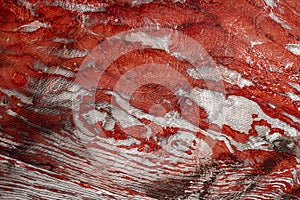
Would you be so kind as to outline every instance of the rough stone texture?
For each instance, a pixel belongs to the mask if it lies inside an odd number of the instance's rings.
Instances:
[[[292,0],[244,0],[154,1],[150,0],[90,1],[49,1],[1,0],[0,5],[0,52],[0,199],[220,199],[300,199],[300,144],[300,2]]]

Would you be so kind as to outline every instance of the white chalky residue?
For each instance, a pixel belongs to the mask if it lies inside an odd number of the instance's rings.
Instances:
[[[208,115],[209,122],[219,125],[221,127],[225,124],[240,132],[247,134],[251,128],[251,125],[253,121],[252,114],[257,114],[261,119],[265,119],[267,121],[271,124],[273,128],[279,128],[284,130],[291,136],[296,136],[300,133],[297,130],[284,122],[278,119],[270,117],[263,112],[256,102],[250,100],[244,97],[238,96],[230,96],[226,99],[222,93],[212,91],[204,89],[197,88],[195,92],[192,93],[181,90],[178,94],[193,99],[197,104],[199,106],[205,109]]]
[[[245,86],[251,86],[254,84],[252,82],[246,79],[242,78],[241,78],[239,79],[238,80],[237,85],[238,85],[242,88]]]
[[[28,24],[20,26],[20,27],[14,29],[14,31],[19,31],[19,30],[23,32],[34,32],[40,28],[50,28],[50,25],[49,25],[45,23],[43,23],[37,20],[34,21]]]
[[[88,12],[104,12],[105,10],[105,4],[98,3],[88,4],[79,4],[75,3],[75,1],[70,2],[70,0],[65,0],[67,1],[55,1],[54,3],[50,3],[50,5],[54,6],[58,6],[62,7],[67,10],[81,12],[81,13]]]
[[[279,24],[281,25],[281,27],[289,30],[293,30],[292,29],[289,25],[287,25],[285,21],[281,19],[277,16],[271,11],[270,10],[269,17]]]
[[[207,142],[203,141],[201,141],[201,144],[199,150],[201,154],[199,155],[202,157],[210,157],[213,153],[212,149],[213,147],[214,146],[209,146]]]
[[[259,136],[264,136],[269,135],[270,128],[266,126],[262,126],[259,125],[255,126],[255,130],[256,130]]]
[[[91,110],[87,113],[83,114],[83,116],[85,119],[89,124],[93,124],[97,123],[102,122],[102,127],[106,130],[112,131],[114,129],[115,123],[112,119],[108,117],[107,113],[98,111],[96,110]]]
[[[117,108],[113,108],[112,115],[119,123],[123,128],[126,128],[134,126],[143,125],[138,119],[133,116],[129,114],[125,111]]]
[[[287,44],[285,47],[287,50],[294,54],[298,56],[300,56],[300,44]]]
[[[261,41],[250,41],[252,47],[256,45],[259,45],[264,43]]]
[[[274,0],[264,0],[267,5],[271,7],[272,7],[272,8],[277,6]]]
[[[69,44],[75,42],[75,39],[60,38],[53,38],[52,41],[55,42],[61,43],[64,44]]]
[[[128,136],[128,137],[127,139],[117,140],[115,142],[116,145],[120,145],[129,146],[133,144],[135,144],[140,145],[141,143],[141,141],[134,138],[135,137]]]
[[[138,32],[136,33],[132,33],[125,36],[125,40],[131,42],[138,42],[145,46],[149,46],[155,49],[161,49],[167,51],[165,52],[169,52],[170,39],[168,36],[160,37],[153,36],[148,34],[144,32]]]
[[[241,132],[246,133],[250,130],[252,121],[253,121],[251,116],[254,111],[252,107],[247,104],[244,100],[245,99],[237,99],[233,96],[229,96],[227,100],[225,102],[225,107],[221,110],[223,110],[222,115],[217,119],[214,121],[218,124],[227,124],[232,128]]]
[[[197,80],[201,79],[215,81],[224,80],[224,81],[232,84],[236,84],[241,87],[241,88],[245,86],[250,86],[254,84],[250,81],[246,79],[242,78],[241,74],[238,72],[234,70],[227,69],[226,67],[222,66],[215,67],[211,66],[202,66],[204,67],[191,68],[187,69],[187,74],[191,77]]]
[[[81,12],[103,12],[105,11],[105,7],[98,6],[98,7],[87,4],[74,4],[73,8],[70,9],[73,10]]]
[[[194,79],[198,80],[200,79],[204,79],[208,80],[217,81],[221,80],[220,70],[218,68],[214,67],[206,66],[202,66],[204,67],[190,68],[186,70],[188,75]]]

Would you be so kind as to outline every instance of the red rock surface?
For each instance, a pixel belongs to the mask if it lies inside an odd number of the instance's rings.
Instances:
[[[261,0],[249,1],[217,0],[155,1],[149,0],[95,1],[28,1],[24,0],[2,1],[0,5],[1,15],[0,19],[1,43],[0,65],[0,199],[296,199],[300,198],[300,145],[300,2],[290,0]]]

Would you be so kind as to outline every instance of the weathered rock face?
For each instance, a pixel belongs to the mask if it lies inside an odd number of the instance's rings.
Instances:
[[[16,1],[1,1],[0,108],[0,199],[296,199],[300,198],[300,144],[300,2],[291,0],[215,1],[175,1],[127,0],[110,2],[90,1],[50,1],[40,2],[20,0]]]

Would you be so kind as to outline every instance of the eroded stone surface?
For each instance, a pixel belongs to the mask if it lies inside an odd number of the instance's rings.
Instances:
[[[52,1],[38,2],[21,0],[1,2],[0,109],[0,191],[0,198],[45,199],[263,199],[300,199],[299,186],[300,87],[299,72],[300,3],[288,0],[276,1],[269,0],[241,1],[130,1]]]

